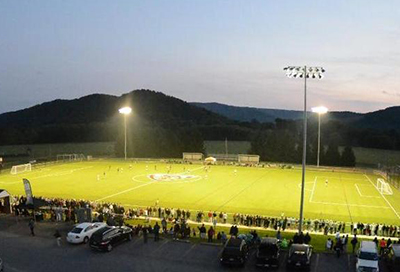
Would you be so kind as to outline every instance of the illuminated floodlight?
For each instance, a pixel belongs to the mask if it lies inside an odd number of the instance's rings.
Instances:
[[[119,113],[126,115],[130,114],[132,110],[130,107],[124,107],[119,109]]]
[[[288,78],[304,78],[304,99],[303,122],[303,147],[302,170],[301,195],[300,208],[299,233],[303,231],[302,226],[303,228],[303,224],[304,216],[303,218],[304,202],[305,179],[306,165],[307,133],[307,79],[323,79],[324,75],[325,69],[321,67],[294,66],[288,66],[283,69],[285,71]]]
[[[293,66],[289,66],[284,68],[284,70],[286,73],[287,77],[292,78],[304,78],[305,76],[308,78],[318,79],[322,79],[324,77],[323,73],[325,72],[325,69],[321,67],[313,67]]]
[[[127,159],[127,117],[132,111],[133,110],[129,107],[124,107],[119,109],[119,113],[123,114],[124,116],[124,157],[126,161]]]
[[[328,112],[328,109],[326,107],[322,106],[317,106],[319,107],[313,107],[312,110],[311,108],[312,112],[320,114],[324,114]]]

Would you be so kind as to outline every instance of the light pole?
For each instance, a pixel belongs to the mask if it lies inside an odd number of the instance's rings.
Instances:
[[[328,109],[327,108],[323,106],[318,106],[320,107],[313,107],[311,111],[318,114],[318,143],[317,160],[317,167],[319,167],[320,159],[320,155],[321,137],[321,132],[320,123],[321,115],[327,113],[328,111]]]
[[[306,150],[307,144],[306,140],[307,136],[307,78],[319,79],[323,79],[323,73],[326,71],[321,67],[294,66],[290,66],[283,68],[286,73],[287,77],[292,78],[304,78],[304,99],[303,122],[303,147],[302,170],[302,175],[301,192],[300,209],[299,230],[299,234],[302,230],[303,222],[304,196],[305,179],[306,157]]]
[[[125,161],[127,158],[127,116],[131,113],[132,109],[129,107],[124,107],[119,109],[119,113],[123,114],[124,116],[124,143],[125,141],[124,150],[124,155]]]

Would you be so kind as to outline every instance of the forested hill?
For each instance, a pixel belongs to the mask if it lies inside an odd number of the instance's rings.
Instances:
[[[121,96],[115,96],[100,94],[95,94],[71,100],[57,100],[48,102],[25,109],[0,115],[0,145],[19,144],[107,141],[116,141],[120,144],[123,133],[123,116],[118,113],[118,109],[124,106],[130,106],[133,110],[132,114],[127,118],[130,141],[134,141],[135,150],[130,150],[134,156],[148,156],[145,154],[151,154],[155,156],[180,156],[182,151],[202,151],[204,138],[214,140],[224,139],[229,136],[233,140],[249,140],[250,129],[244,124],[230,119],[162,93],[148,90],[136,90]]]
[[[190,104],[207,109],[231,119],[239,121],[245,121],[249,122],[255,120],[259,122],[275,122],[276,118],[283,119],[297,120],[302,119],[303,115],[302,111],[288,110],[274,109],[247,107],[234,106],[217,103],[202,103],[194,102]],[[400,130],[400,107],[396,106],[397,107],[390,107],[385,109],[364,114],[346,111],[344,112],[340,112],[336,111],[327,113],[324,117],[323,122],[335,121],[339,121],[342,123],[360,128],[383,129],[391,129]],[[314,116],[310,112],[309,117]]]
[[[302,111],[289,110],[271,109],[250,107],[246,107],[234,106],[211,102],[213,103],[202,103],[194,102],[190,104],[200,107],[204,108],[215,113],[217,113],[231,119],[241,121],[245,121],[249,122],[255,120],[262,122],[275,122],[276,118],[285,119],[290,119],[294,120],[301,119],[303,115]]]

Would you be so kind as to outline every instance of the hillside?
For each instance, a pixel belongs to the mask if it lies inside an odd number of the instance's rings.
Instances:
[[[302,118],[302,112],[300,111],[273,109],[246,107],[233,106],[217,103],[200,103],[194,102],[190,104],[201,107],[213,112],[234,120],[240,121],[249,122],[256,120],[260,122],[274,122],[276,118],[287,119],[292,119],[294,120]]]
[[[142,142],[141,147],[138,143],[144,138],[149,141],[162,141],[169,149],[180,145],[179,141],[185,142],[181,139],[187,137],[188,142],[195,138],[198,143],[205,137],[211,140],[221,140],[228,136],[241,140],[249,140],[250,129],[240,126],[238,121],[232,121],[225,117],[202,108],[197,107],[179,99],[158,92],[147,90],[136,90],[120,96],[115,96],[100,94],[94,94],[71,100],[57,100],[48,102],[25,109],[0,115],[0,145],[19,144],[81,142],[118,141],[122,138],[123,121],[122,115],[118,113],[118,108],[129,105],[134,110],[127,120],[131,138],[136,141],[136,152],[140,149],[149,149],[153,147],[150,142]],[[151,138],[156,134],[157,138]],[[193,142],[191,146],[197,146]],[[171,145],[171,141],[176,145]],[[201,149],[199,143],[197,147]]]
[[[381,129],[389,130],[391,129],[400,130],[400,107],[392,107],[364,114],[351,112],[347,111],[343,112],[329,112],[323,117],[323,122],[338,121],[344,124],[360,128]],[[217,103],[199,103],[195,102],[190,104],[207,109],[207,110],[217,113],[233,120],[250,122],[250,121],[255,120],[262,122],[274,122],[277,118],[282,119],[287,119],[298,120],[302,118],[302,112],[300,111],[275,109],[259,108],[234,106]],[[309,117],[313,119],[313,114],[309,111]]]

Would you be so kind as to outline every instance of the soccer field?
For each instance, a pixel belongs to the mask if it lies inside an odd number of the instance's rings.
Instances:
[[[22,177],[31,180],[33,193],[37,196],[84,199],[108,202],[115,202],[130,207],[139,207],[153,206],[157,200],[162,207],[209,211],[250,214],[270,216],[279,216],[283,213],[287,216],[298,217],[300,199],[301,169],[264,168],[225,166],[211,166],[207,172],[202,165],[168,164],[160,162],[127,162],[116,160],[100,160],[93,161],[52,165],[15,175],[4,173],[0,175],[0,189],[7,189],[11,194],[24,195]],[[400,225],[400,192],[393,188],[393,195],[382,195],[375,187],[378,176],[328,170],[311,170],[306,172],[305,207],[305,217],[315,219],[329,219],[349,222],[382,223]]]

